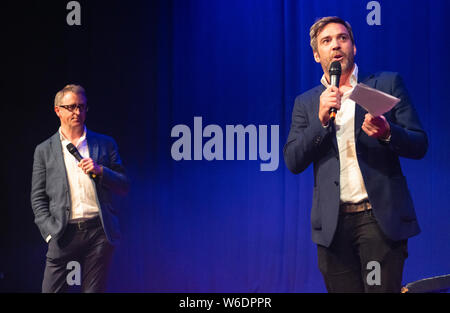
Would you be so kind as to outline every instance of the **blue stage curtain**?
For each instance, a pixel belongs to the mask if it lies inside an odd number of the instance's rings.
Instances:
[[[133,192],[128,201],[132,213],[124,213],[124,244],[119,248],[110,287],[114,291],[186,292],[324,292],[325,288],[317,265],[316,248],[310,238],[310,210],[312,197],[313,177],[311,167],[299,175],[294,175],[285,168],[282,151],[289,129],[294,100],[297,95],[319,84],[322,73],[320,65],[315,63],[309,43],[309,28],[318,17],[336,15],[350,22],[353,27],[357,49],[356,61],[361,73],[383,70],[401,72],[430,140],[429,152],[423,160],[401,160],[415,204],[422,233],[409,241],[409,257],[405,265],[404,283],[430,276],[446,274],[450,271],[449,235],[450,207],[448,202],[450,149],[448,120],[450,108],[446,77],[450,69],[447,14],[450,10],[450,0],[420,1],[379,1],[381,9],[381,25],[368,26],[366,18],[370,11],[365,7],[369,1],[253,0],[165,0],[158,3],[157,59],[157,102],[141,106],[141,114],[153,114],[147,129],[153,135],[141,134],[145,138],[153,138],[146,144],[156,147],[148,157],[151,162],[142,174],[138,168],[132,168],[136,178]],[[194,132],[194,117],[202,117],[203,126],[218,124],[225,131],[226,125],[279,125],[279,164],[276,171],[260,171],[261,160],[245,160],[208,160],[174,161],[171,156],[171,146],[177,140],[170,135],[174,125],[185,124]],[[145,87],[141,95],[144,100]]]

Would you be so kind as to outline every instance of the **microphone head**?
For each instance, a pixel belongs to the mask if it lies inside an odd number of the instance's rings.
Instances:
[[[72,154],[76,152],[77,150],[77,149],[72,143],[68,143],[66,147],[68,151]]]
[[[341,65],[339,61],[335,61],[331,63],[329,71],[330,76],[333,75],[335,75],[340,76],[341,74],[342,68],[341,70]]]
[[[68,143],[66,147],[69,152],[70,152],[79,162],[82,158],[79,152],[75,146],[71,143]]]

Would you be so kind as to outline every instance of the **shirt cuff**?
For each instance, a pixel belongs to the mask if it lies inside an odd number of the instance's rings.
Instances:
[[[389,138],[383,139],[380,138],[380,140],[384,142],[389,143],[391,139],[391,134],[387,137]]]

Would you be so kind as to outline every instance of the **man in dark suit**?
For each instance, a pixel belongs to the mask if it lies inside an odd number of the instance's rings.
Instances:
[[[59,131],[35,148],[32,178],[31,203],[35,218],[35,222],[48,245],[42,290],[44,292],[61,292],[67,289],[68,284],[76,283],[77,274],[81,279],[81,291],[86,292],[104,292],[107,275],[115,244],[118,242],[120,235],[117,212],[112,205],[112,194],[127,194],[129,183],[114,140],[110,137],[92,132],[85,127],[87,100],[84,89],[78,85],[68,85],[56,94],[54,110],[61,123]],[[66,147],[70,143],[76,147],[83,158],[79,163]],[[73,273],[71,271],[81,269],[81,273]]]
[[[400,76],[396,73],[382,72],[362,78],[354,61],[356,48],[350,24],[337,17],[326,17],[317,21],[310,29],[311,44],[315,61],[321,64],[324,74],[320,85],[302,94],[296,98],[292,116],[292,122],[284,152],[285,164],[296,175],[313,163],[314,179],[313,203],[311,212],[312,240],[318,245],[318,263],[328,291],[333,292],[400,292],[404,262],[407,256],[407,239],[420,232],[410,194],[400,166],[399,157],[419,159],[425,155],[428,147],[427,136],[411,103]],[[372,116],[348,97],[358,82],[362,82],[366,85],[397,97],[401,101],[391,110],[382,116]],[[334,61],[341,62],[342,72],[339,88],[330,85],[329,66]],[[330,108],[338,109],[335,121],[330,120]]]

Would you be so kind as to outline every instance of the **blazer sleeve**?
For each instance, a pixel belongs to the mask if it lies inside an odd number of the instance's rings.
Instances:
[[[407,91],[400,75],[396,74],[393,79],[392,94],[401,100],[392,110],[392,114],[389,122],[391,130],[391,138],[388,146],[398,155],[407,158],[416,159],[420,159],[424,157],[428,148],[428,140],[426,132],[423,129],[416,111],[411,102]]]
[[[117,145],[115,141],[111,138],[108,144],[109,163],[108,166],[103,165],[103,174],[100,178],[99,182],[101,186],[112,191],[117,194],[124,195],[128,193],[129,189],[129,180],[127,176],[126,171],[123,165],[119,154]]]
[[[318,103],[313,103],[313,97],[308,97],[304,95],[301,95],[296,98],[292,115],[292,121],[287,141],[283,149],[283,153],[286,165],[290,171],[296,174],[300,173],[306,169],[315,159],[319,148],[325,138],[329,135],[331,130],[330,127],[323,127],[317,115],[309,117],[307,112],[312,111],[313,105],[318,105]]]

